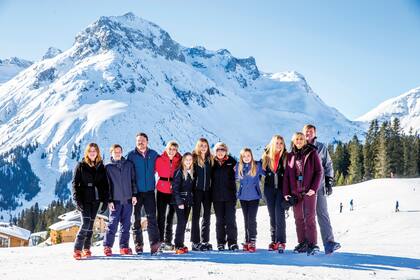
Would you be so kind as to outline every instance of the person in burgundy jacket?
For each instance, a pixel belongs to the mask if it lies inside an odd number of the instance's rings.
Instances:
[[[292,142],[292,150],[287,156],[287,160],[285,174],[283,180],[283,192],[285,200],[289,201],[292,195],[298,198],[298,202],[293,207],[295,221],[298,240],[298,244],[294,250],[297,253],[307,252],[309,256],[320,250],[317,244],[317,233],[315,215],[316,217],[316,202],[317,198],[316,193],[321,181],[322,173],[322,168],[316,147],[306,142],[305,134],[298,132],[293,135]]]
[[[174,246],[172,245],[173,233],[173,218],[176,210],[171,206],[172,196],[172,184],[174,173],[179,167],[182,157],[178,151],[178,144],[174,141],[170,141],[167,145],[165,151],[156,160],[155,170],[159,178],[159,179],[156,185],[157,192],[156,196],[157,208],[157,219],[160,238],[160,242],[162,242],[161,250],[173,250]]]

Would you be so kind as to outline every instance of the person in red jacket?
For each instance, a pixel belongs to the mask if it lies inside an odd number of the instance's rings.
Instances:
[[[297,202],[293,207],[295,221],[298,240],[299,244],[295,247],[294,252],[299,253],[307,252],[309,256],[320,250],[317,244],[317,233],[315,215],[316,217],[316,193],[321,181],[322,173],[322,168],[316,147],[306,142],[305,134],[298,132],[293,135],[292,142],[292,150],[287,156],[287,160],[285,174],[283,180],[283,193],[286,201],[292,201],[291,197],[297,198]]]
[[[156,160],[155,170],[159,178],[156,186],[157,192],[156,198],[157,206],[157,218],[160,237],[160,242],[162,242],[161,250],[174,250],[174,245],[172,244],[173,232],[173,218],[176,210],[171,206],[172,196],[172,182],[174,173],[179,167],[182,157],[178,151],[178,144],[174,141],[170,141],[167,145],[164,152]]]

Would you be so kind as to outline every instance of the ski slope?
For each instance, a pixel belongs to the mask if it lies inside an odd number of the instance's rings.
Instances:
[[[342,245],[342,249],[331,257],[321,253],[315,256],[297,255],[290,251],[296,244],[294,221],[292,215],[287,220],[288,251],[283,256],[266,250],[269,240],[268,214],[266,207],[260,207],[258,215],[258,231],[257,252],[253,254],[240,252],[218,252],[214,251],[209,253],[195,252],[184,255],[175,255],[169,252],[152,258],[148,253],[141,256],[125,256],[103,257],[102,246],[93,247],[93,252],[96,256],[88,260],[76,261],[72,259],[72,243],[48,247],[36,247],[0,249],[0,279],[75,279],[79,277],[83,279],[257,279],[420,279],[420,179],[382,179],[354,185],[335,188],[334,193],[329,199],[330,213],[336,238]],[[242,213],[238,209],[237,216],[240,241],[243,237]],[[400,204],[400,212],[395,214],[394,209],[396,199]],[[212,222],[212,243],[215,244],[214,216]],[[354,211],[349,211],[349,200],[354,199]],[[344,204],[343,213],[339,213],[339,202]]]

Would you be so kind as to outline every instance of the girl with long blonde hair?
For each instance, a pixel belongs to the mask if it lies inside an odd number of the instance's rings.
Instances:
[[[173,183],[172,185],[173,189],[173,196],[172,203],[176,212],[177,218],[177,222],[175,238],[175,246],[176,254],[183,254],[188,252],[188,248],[184,245],[185,232],[186,226],[193,201],[194,176],[193,157],[191,153],[187,152],[182,156],[181,165],[179,169],[175,173]]]
[[[282,205],[283,197],[283,178],[285,169],[286,157],[287,153],[284,138],[279,135],[274,135],[265,150],[262,156],[262,167],[265,172],[264,185],[264,194],[270,218],[271,243],[269,245],[269,251],[277,251],[280,253],[284,253],[286,242],[286,234],[285,211]]]
[[[245,148],[240,151],[239,161],[236,166],[236,179],[240,185],[237,196],[240,201],[241,206],[244,218],[245,238],[243,245],[243,250],[251,253],[256,251],[257,224],[256,220],[259,204],[261,197],[260,182],[260,178],[263,173],[261,162],[255,162],[251,148]]]

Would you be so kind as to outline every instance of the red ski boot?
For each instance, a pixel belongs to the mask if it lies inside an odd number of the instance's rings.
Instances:
[[[132,255],[132,251],[131,248],[121,248],[120,250],[120,254],[123,255]]]
[[[278,253],[283,254],[285,252],[286,244],[284,243],[277,243],[279,244],[278,249]]]
[[[255,242],[252,242],[248,244],[248,252],[252,253],[256,252],[256,246]]]
[[[243,251],[248,251],[249,249],[249,243],[247,242],[243,243],[242,242],[243,247]]]
[[[112,251],[111,247],[104,247],[104,255],[107,256],[112,256]]]
[[[91,257],[92,255],[91,251],[89,250],[91,249],[84,249],[82,253],[82,257],[87,258]]]
[[[74,259],[79,260],[82,258],[82,251],[80,250],[74,250],[73,257]]]
[[[188,248],[186,247],[180,247],[176,249],[175,253],[178,254],[184,254],[188,253]]]

